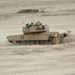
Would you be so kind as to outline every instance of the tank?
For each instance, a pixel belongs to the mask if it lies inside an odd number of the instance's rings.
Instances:
[[[63,42],[64,37],[67,37],[68,35],[68,33],[64,33],[60,34],[59,32],[51,32],[49,31],[49,27],[47,25],[43,25],[39,20],[38,22],[29,24],[30,23],[27,24],[22,28],[23,34],[19,35],[13,35],[7,36],[8,41],[11,43],[24,44],[28,45],[26,44],[30,45],[35,44],[33,45],[38,44],[58,44]]]

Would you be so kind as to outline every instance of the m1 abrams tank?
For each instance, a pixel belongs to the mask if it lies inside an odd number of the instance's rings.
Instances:
[[[26,26],[24,27],[23,28],[23,34],[19,35],[15,35],[7,36],[8,41],[11,43],[24,44],[32,45],[33,44],[58,44],[62,42],[64,37],[65,37],[69,34],[68,33],[64,33],[60,34],[59,32],[49,32],[48,26],[46,25],[44,25],[39,21],[34,24],[34,23],[24,25]]]

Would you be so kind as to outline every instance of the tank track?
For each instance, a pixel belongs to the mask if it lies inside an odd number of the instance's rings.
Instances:
[[[37,45],[42,44],[40,45],[49,44],[54,44],[48,40],[35,40],[31,41],[27,40],[25,41],[10,41],[8,42],[15,44],[13,43],[17,44],[21,44],[30,45]]]

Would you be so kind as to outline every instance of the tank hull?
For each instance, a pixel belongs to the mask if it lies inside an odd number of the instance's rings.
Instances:
[[[43,32],[45,33],[41,33],[35,34],[36,33],[32,34],[27,34],[17,35],[7,36],[8,41],[11,43],[24,44],[56,44],[61,43],[63,38],[61,34],[59,34],[56,36],[54,36],[58,33],[54,32]]]

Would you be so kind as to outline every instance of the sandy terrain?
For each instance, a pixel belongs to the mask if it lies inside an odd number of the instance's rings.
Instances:
[[[27,0],[0,0],[0,75],[75,75],[75,0],[38,0],[40,1],[34,0],[33,1]],[[61,34],[61,32],[65,32],[68,30],[72,31],[71,32],[70,34],[66,39],[65,37],[64,42],[63,44],[51,45],[18,45],[14,44],[14,45],[9,43],[6,38],[9,35],[18,34],[22,34],[22,28],[26,23],[35,22],[37,21],[41,21],[44,24],[48,25],[51,28],[48,30],[53,31],[59,31]],[[17,14],[16,12],[21,9],[25,9],[23,8],[38,8],[36,9],[47,11],[44,13],[38,13],[32,14],[34,13],[26,14],[28,13],[22,14]]]

